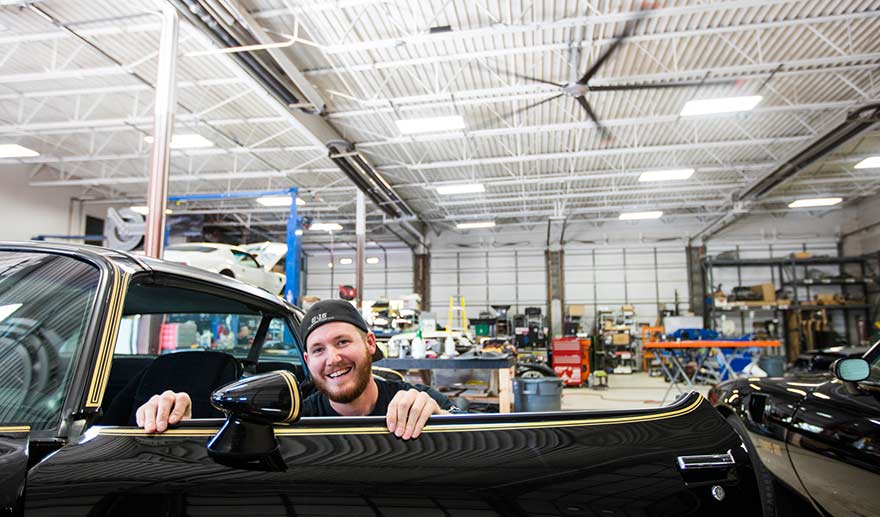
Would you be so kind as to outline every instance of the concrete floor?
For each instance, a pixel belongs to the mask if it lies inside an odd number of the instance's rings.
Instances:
[[[650,377],[645,371],[626,375],[609,375],[609,389],[597,390],[586,388],[580,388],[568,387],[564,389],[562,399],[562,410],[596,410],[642,408],[652,408],[660,406],[665,392],[669,387],[669,383],[665,382],[662,377]],[[698,384],[694,388],[705,397],[708,393],[710,386]],[[674,401],[678,392],[673,388],[670,392],[664,405],[669,405]]]

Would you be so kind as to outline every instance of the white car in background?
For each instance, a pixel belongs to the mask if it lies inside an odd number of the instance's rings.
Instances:
[[[286,274],[285,268],[286,266],[287,246],[285,243],[265,241],[265,242],[242,245],[242,248],[254,255],[267,271],[271,271],[281,274]]]
[[[286,282],[286,275],[266,270],[260,263],[256,257],[243,248],[226,244],[210,243],[185,243],[168,246],[165,251],[164,256],[165,260],[181,263],[237,279],[241,281],[264,289],[274,294],[281,294]]]

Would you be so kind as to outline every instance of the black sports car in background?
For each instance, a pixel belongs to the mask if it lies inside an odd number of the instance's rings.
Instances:
[[[383,417],[299,418],[300,386],[309,381],[297,336],[298,312],[280,298],[228,278],[192,268],[92,247],[0,242],[0,513],[36,515],[174,515],[351,514],[652,515],[754,515],[761,510],[755,476],[741,438],[717,411],[695,392],[668,407],[645,410],[511,414],[434,415],[417,440],[403,441],[387,431]],[[146,398],[165,389],[191,393],[194,417],[162,434],[148,434],[131,424],[133,412]]]
[[[782,378],[751,378],[728,381],[715,386],[709,393],[710,401],[744,437],[757,470],[763,501],[774,501],[776,483],[805,499],[820,513],[838,516],[880,515],[880,341],[861,357],[839,356],[825,373],[808,373]],[[819,354],[820,360],[830,354]]]

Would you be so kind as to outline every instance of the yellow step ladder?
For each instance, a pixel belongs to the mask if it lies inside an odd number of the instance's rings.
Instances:
[[[458,322],[463,333],[467,332],[468,324],[468,320],[466,314],[465,301],[463,296],[450,296],[449,312],[446,329],[447,334],[451,332],[454,329],[453,324],[457,316],[460,318]]]

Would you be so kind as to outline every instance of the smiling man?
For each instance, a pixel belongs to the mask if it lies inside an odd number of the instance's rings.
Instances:
[[[383,354],[376,344],[376,339],[357,309],[349,303],[341,300],[328,300],[315,303],[306,314],[302,324],[301,337],[306,346],[305,359],[317,391],[303,401],[301,416],[385,416],[388,429],[397,436],[406,439],[418,437],[431,414],[445,414],[459,411],[446,396],[429,387],[374,378],[371,373],[372,362],[382,359]],[[149,432],[163,432],[169,423],[174,424],[191,416],[191,402],[187,393],[166,392],[153,397],[137,410],[137,424]]]

